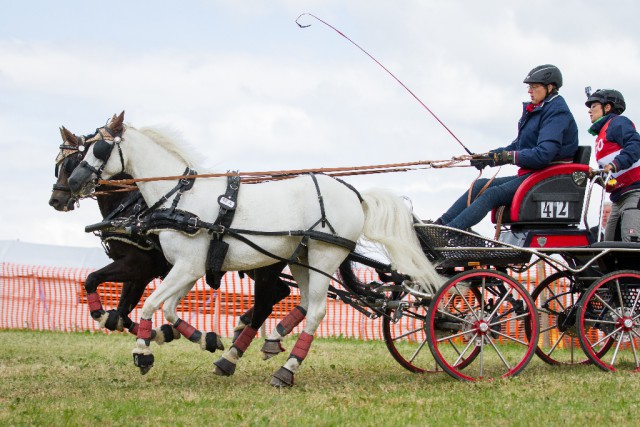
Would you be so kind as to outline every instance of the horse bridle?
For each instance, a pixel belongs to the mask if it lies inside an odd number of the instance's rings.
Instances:
[[[84,159],[79,163],[78,167],[86,168],[96,175],[96,180],[102,179],[101,178],[104,168],[112,153],[115,146],[117,146],[122,168],[121,172],[125,171],[124,160],[122,150],[120,144],[123,140],[122,136],[123,130],[115,134],[109,127],[103,127],[96,130],[96,133],[91,137],[85,140],[86,147],[88,148],[94,143],[93,153],[96,158],[102,162],[100,166],[96,168],[89,164]]]
[[[59,172],[63,167],[69,176],[76,167],[80,164],[86,153],[85,141],[86,137],[84,136],[77,137],[76,145],[62,143],[59,147],[61,151],[57,156],[54,171],[55,178],[59,178]],[[53,191],[61,191],[71,193],[71,191],[68,185],[62,185],[54,182],[53,187]]]

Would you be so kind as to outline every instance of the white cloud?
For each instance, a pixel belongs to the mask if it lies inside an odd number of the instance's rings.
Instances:
[[[92,201],[86,201],[78,213],[60,214],[46,205],[53,178],[53,163],[59,142],[58,128],[61,124],[78,133],[89,133],[113,114],[126,109],[126,119],[136,126],[163,124],[176,130],[204,156],[203,163],[222,169],[264,170],[376,164],[447,158],[464,152],[446,130],[388,74],[336,33],[308,16],[302,21],[313,26],[299,30],[293,20],[306,10],[331,23],[368,50],[416,94],[472,151],[479,152],[509,143],[516,135],[516,124],[526,92],[521,81],[528,70],[539,63],[553,62],[562,68],[566,80],[562,92],[576,116],[583,144],[591,144],[584,105],[583,86],[620,88],[626,96],[631,120],[640,121],[640,89],[636,83],[640,62],[637,44],[640,32],[635,22],[640,6],[630,0],[609,4],[617,19],[597,18],[602,2],[572,0],[560,3],[544,0],[534,4],[499,0],[476,2],[452,1],[354,2],[282,0],[265,7],[261,2],[200,2],[197,7],[179,6],[183,19],[172,21],[173,6],[147,3],[132,8],[117,26],[88,28],[91,5],[79,9],[74,2],[57,2],[47,19],[33,26],[29,12],[16,5],[9,22],[0,16],[0,74],[0,149],[0,181],[13,210],[1,214],[0,239],[21,239],[40,243],[98,244],[98,240],[83,233],[83,226],[100,218]],[[357,187],[384,186],[411,195],[416,211],[424,218],[437,218],[475,177],[475,169],[451,169],[349,178]],[[61,22],[78,22],[77,27],[57,27]]]

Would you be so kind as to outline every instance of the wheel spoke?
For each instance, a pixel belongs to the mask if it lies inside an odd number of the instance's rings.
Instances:
[[[612,357],[610,365],[613,366],[614,366],[615,362],[616,359],[622,343],[623,342],[624,332],[623,332],[620,337],[620,338],[617,343]]]
[[[458,365],[462,359],[463,357],[474,342],[477,336],[477,333],[467,344],[463,350],[461,354],[460,352],[459,355],[454,364],[454,366]],[[482,357],[482,352],[481,355]]]
[[[465,319],[465,318],[457,316],[448,312],[441,310],[443,309],[438,309],[437,311],[438,313],[451,318],[465,323],[469,325],[473,325],[473,322],[470,321]]]
[[[511,370],[511,368],[507,361],[494,343],[492,339],[487,336],[487,339],[493,348],[496,352],[503,363],[507,368],[509,370]]]
[[[622,327],[619,327],[599,340],[597,342],[593,343],[592,348],[598,345],[604,341],[607,340],[613,336],[613,335],[622,330]]]
[[[530,344],[528,343],[518,339],[517,338],[503,333],[499,331],[492,330],[492,333],[494,333],[503,337],[511,341],[514,341],[520,344],[527,346]]]
[[[489,318],[493,318],[493,317],[509,295],[510,293],[510,291],[506,291],[508,292],[504,292],[504,294],[500,300],[496,305],[492,312],[491,314],[490,312]]]
[[[466,298],[465,298],[457,287],[457,285],[456,285],[453,287],[468,308],[470,313],[475,317],[478,322],[480,320],[477,315],[473,309],[469,304]]]
[[[401,339],[418,332],[424,329],[425,328],[419,327],[415,329],[407,332],[396,337],[392,338],[392,341],[396,341]]]
[[[524,317],[529,317],[530,315],[530,313],[528,311],[527,313],[523,313],[523,314],[512,317],[507,318],[490,324],[490,326],[498,326],[507,322],[520,319]]]
[[[633,330],[628,331],[630,343],[633,353],[633,354],[636,370],[639,366],[639,363],[637,353],[636,345],[634,339],[632,335]]]
[[[439,338],[435,341],[437,342],[441,342],[450,340],[454,338],[460,337],[472,333],[469,331],[460,331],[462,332],[455,333],[455,334],[444,337]]]
[[[548,353],[545,353],[550,356],[565,336],[566,332],[562,332],[551,348]]]
[[[618,295],[619,301],[619,306],[621,310],[622,312],[624,308],[625,307],[622,294],[620,287],[620,283],[619,279],[617,279],[615,280],[616,290]],[[623,311],[621,314],[625,315],[624,314]]]
[[[612,307],[605,301],[596,293],[594,295],[595,299],[596,298],[606,307],[614,314],[619,318],[622,318],[622,316],[616,312],[616,310]]]
[[[427,342],[427,338],[425,336],[425,338],[420,344],[416,350],[413,354],[409,359],[409,362],[413,362],[417,356],[421,351],[424,346]]]

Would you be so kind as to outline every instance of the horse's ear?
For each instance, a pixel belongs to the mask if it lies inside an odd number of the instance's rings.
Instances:
[[[122,111],[119,116],[114,116],[109,126],[110,129],[115,132],[120,133],[123,131],[124,113],[124,111]]]
[[[61,136],[63,140],[63,142],[65,142],[69,143],[73,145],[78,145],[78,139],[75,134],[74,134],[67,129],[63,126],[60,129]]]

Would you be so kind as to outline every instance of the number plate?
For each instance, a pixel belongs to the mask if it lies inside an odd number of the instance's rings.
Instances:
[[[540,218],[569,218],[569,202],[565,201],[544,201],[540,203]]]

